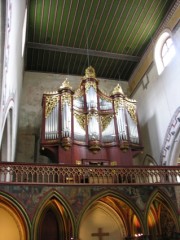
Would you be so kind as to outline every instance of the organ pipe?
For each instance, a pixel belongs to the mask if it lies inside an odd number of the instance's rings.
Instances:
[[[61,85],[57,92],[44,94],[44,99],[43,104],[45,114],[44,123],[44,137],[45,141],[56,141],[56,144],[60,142],[62,147],[67,150],[74,144],[78,143],[80,145],[87,146],[91,150],[95,152],[99,151],[102,147],[111,146],[115,146],[119,145],[120,149],[127,148],[140,148],[140,142],[136,111],[136,101],[128,98],[124,94],[120,85],[118,84],[113,90],[111,95],[107,95],[100,90],[98,86],[98,81],[96,78],[94,69],[90,66],[86,71],[85,75],[82,79],[80,86],[74,93],[67,78]]]

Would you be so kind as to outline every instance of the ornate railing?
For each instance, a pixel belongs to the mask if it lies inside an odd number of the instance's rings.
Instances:
[[[39,184],[52,185],[68,185],[66,184],[80,185],[84,184],[89,185],[152,185],[176,185],[180,184],[180,166],[167,166],[169,167],[159,166],[154,167],[148,166],[140,166],[127,167],[111,166],[83,166],[81,165],[69,166],[57,164],[48,165],[44,164],[11,163],[10,163],[2,162],[0,164],[0,184],[23,184],[30,185],[34,184],[41,185]]]

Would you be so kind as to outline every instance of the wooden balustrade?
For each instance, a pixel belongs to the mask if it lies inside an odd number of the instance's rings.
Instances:
[[[121,167],[117,166],[90,166],[76,165],[72,166],[68,165],[54,164],[49,165],[43,164],[14,163],[13,163],[0,162],[0,184],[23,184],[30,185],[34,184],[57,185],[65,185],[69,184],[74,185],[80,185],[84,184],[89,185],[136,185],[176,185],[180,184],[180,166],[140,166],[131,166],[133,167],[125,166]]]

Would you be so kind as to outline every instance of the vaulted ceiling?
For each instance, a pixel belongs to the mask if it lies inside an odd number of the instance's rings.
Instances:
[[[79,75],[83,76],[85,69],[90,65],[95,68],[97,77],[128,81],[146,49],[152,40],[154,35],[157,31],[175,3],[175,0],[80,0],[29,0],[28,13],[28,23],[26,51],[26,70],[31,71],[45,72],[67,74]]]

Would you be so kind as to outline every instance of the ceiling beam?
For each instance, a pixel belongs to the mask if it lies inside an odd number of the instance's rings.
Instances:
[[[32,42],[28,42],[27,44],[27,48],[41,49],[44,50],[54,51],[67,53],[76,54],[93,56],[98,57],[115,59],[120,60],[124,60],[134,62],[139,62],[141,57],[129,55],[123,54],[113,53],[111,52],[99,51],[87,49],[78,48],[62,46],[49,44],[45,44]]]

